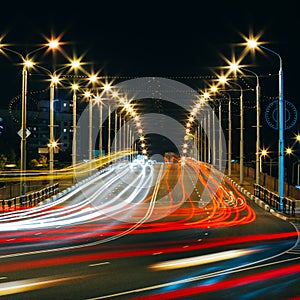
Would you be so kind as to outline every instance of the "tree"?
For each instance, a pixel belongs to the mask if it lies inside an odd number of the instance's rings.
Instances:
[[[30,161],[33,168],[37,168],[41,167],[46,168],[48,167],[48,161],[47,156],[43,155],[39,155],[41,156],[37,159],[35,158]]]

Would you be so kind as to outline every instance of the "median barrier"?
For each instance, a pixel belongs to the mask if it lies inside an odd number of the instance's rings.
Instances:
[[[11,210],[15,210],[19,207],[20,208],[26,208],[30,207],[35,206],[45,199],[49,198],[53,195],[59,191],[59,183],[57,182],[50,186],[48,186],[40,190],[28,193],[27,194],[8,199],[4,199],[1,201],[2,205],[2,212]]]

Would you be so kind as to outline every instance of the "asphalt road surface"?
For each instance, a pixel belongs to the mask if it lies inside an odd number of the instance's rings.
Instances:
[[[118,163],[97,174],[61,195],[33,208],[2,213],[0,217],[0,296],[7,299],[154,299],[300,299],[300,262],[299,225],[280,219],[259,207],[240,192],[227,177],[207,164],[188,159],[184,165],[179,163],[165,164],[136,162],[132,163]]]

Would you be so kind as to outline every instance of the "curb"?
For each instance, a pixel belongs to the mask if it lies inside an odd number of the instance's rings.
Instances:
[[[280,214],[282,213],[277,212],[262,200],[257,197],[241,186],[228,176],[226,175],[224,175],[235,187],[247,197],[254,202],[259,206],[265,210],[265,211],[269,212],[275,216],[282,219],[286,221],[296,221],[299,220],[295,217],[290,217]]]

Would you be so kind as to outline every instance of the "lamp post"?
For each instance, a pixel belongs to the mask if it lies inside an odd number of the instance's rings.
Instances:
[[[230,64],[230,69],[235,72],[239,69],[250,73],[256,77],[256,177],[255,175],[256,180],[256,184],[259,184],[260,180],[259,178],[260,176],[259,166],[260,164],[260,158],[259,154],[260,148],[260,91],[259,76],[254,72],[243,67],[238,67],[240,66],[236,63],[234,62]]]
[[[297,159],[297,186],[300,186],[300,160],[298,156]]]
[[[73,117],[72,121],[73,137],[72,156],[72,164],[73,168],[74,168],[77,162],[77,151],[76,147],[77,147],[76,143],[77,127],[77,95],[76,93],[78,89],[79,88],[77,84],[73,84],[72,86],[73,92],[73,104],[72,111]],[[73,180],[74,182],[74,179]]]
[[[219,114],[219,123],[218,130],[219,144],[218,149],[219,147],[219,169],[221,172],[222,166],[222,155],[223,151],[222,146],[222,138],[221,134],[222,124],[222,104],[220,100],[219,102],[219,112],[218,110]]]
[[[55,125],[54,124],[54,113],[55,89],[60,82],[60,77],[59,72],[67,68],[75,69],[79,68],[80,64],[80,60],[73,60],[68,64],[54,71],[53,72],[41,66],[37,67],[47,72],[51,79],[50,87],[49,108],[49,141],[48,145],[49,151],[49,164],[50,180],[50,184],[53,184],[54,156],[54,152],[58,145],[55,138],[54,129]],[[75,146],[72,147],[75,152],[72,152],[72,161],[73,167],[76,163],[76,91],[79,87],[75,84],[72,85],[73,93],[73,142],[75,142]]]
[[[232,151],[232,131],[231,114],[232,116],[231,109],[231,97],[229,93],[224,93],[227,95],[228,99],[228,176],[231,176],[231,169]]]
[[[297,161],[294,162],[292,166],[292,184],[294,184],[294,180],[295,182],[294,178],[295,168],[294,170],[296,164],[297,166],[297,181],[296,185],[299,186],[300,184],[300,161],[299,157],[297,157]]]
[[[242,186],[244,179],[244,130],[244,113],[243,94],[243,90],[241,86],[237,83],[235,82],[231,82],[227,84],[232,84],[237,86],[239,88],[240,94],[240,183]],[[220,75],[219,82],[223,84],[227,82],[227,80],[225,76],[221,76]],[[230,153],[230,162],[231,160],[231,122],[230,125],[230,149],[228,150]],[[229,109],[230,113],[229,118],[231,121],[231,97],[230,100],[230,104]]]
[[[114,136],[115,136],[114,141],[114,152],[117,153],[117,127],[118,123],[117,121],[118,119],[117,108],[115,110],[114,126],[115,125],[114,133],[115,131]]]
[[[89,173],[91,176],[92,169],[93,149],[93,103],[94,101],[98,103],[101,101],[99,97],[98,96],[94,97],[93,97],[92,93],[88,90],[87,89],[84,93],[84,96],[88,103],[88,128],[89,132],[88,137],[88,156],[89,164],[90,168]]]
[[[26,193],[26,189],[24,179],[24,174],[26,170],[26,141],[28,134],[26,126],[27,126],[27,81],[28,73],[27,69],[33,66],[33,62],[28,58],[33,54],[47,47],[54,49],[58,47],[60,43],[55,39],[51,39],[48,43],[41,46],[37,48],[28,53],[24,56],[20,53],[5,46],[8,46],[0,43],[0,52],[6,51],[17,55],[21,59],[23,63],[22,76],[22,86],[21,107],[22,111],[21,118],[21,127],[20,134],[21,138],[20,149],[20,171],[21,175],[20,182],[20,194],[23,195]]]
[[[265,157],[267,154],[268,153],[267,150],[263,149],[260,154],[259,157],[259,171],[261,174],[262,170],[262,157]]]
[[[256,78],[256,184],[259,184],[260,182],[259,162],[259,158],[260,140],[260,91],[259,76],[254,72],[250,70],[242,68],[242,69],[247,71],[254,75]]]
[[[295,140],[292,146],[286,149],[286,154],[291,155],[291,154],[298,160],[294,162],[292,166],[292,184],[294,184],[294,174],[295,170],[294,170],[296,163],[297,165],[297,186],[299,186],[300,184],[300,160],[299,156],[297,156],[294,152],[296,151],[294,150],[293,149],[297,142],[300,142],[300,134],[298,134],[297,136],[296,134]]]
[[[215,168],[216,166],[216,144],[215,133],[216,129],[215,124],[215,103],[213,103],[213,109],[212,107],[213,112],[212,117],[212,147],[213,151],[212,156],[212,164]]]
[[[255,175],[256,180],[256,184],[259,184],[260,182],[259,160],[260,142],[260,88],[259,77],[256,73],[251,70],[243,68],[239,68],[245,71],[249,72],[255,76],[256,78],[256,177]]]
[[[49,114],[50,119],[49,126],[49,139],[50,141],[49,146],[50,144],[49,151],[49,161],[50,179],[50,185],[54,184],[53,183],[53,179],[54,159],[54,147],[58,146],[57,145],[55,141],[54,134],[54,97],[55,81],[52,81],[50,85],[50,97],[49,110],[50,116]]]
[[[276,52],[260,44],[255,40],[252,39],[247,41],[248,47],[253,48],[260,48],[276,55],[279,59],[279,73],[278,71],[279,82],[278,113],[278,128],[279,132],[278,145],[278,160],[279,164],[278,181],[279,182],[278,187],[278,193],[280,205],[280,211],[284,210],[283,209],[284,189],[284,141],[285,119],[284,115],[285,111],[285,102],[283,96],[283,76],[282,59],[280,55]]]
[[[102,138],[103,132],[103,106],[107,108],[108,110],[108,128],[107,132],[108,136],[107,135],[108,143],[108,156],[110,155],[111,149],[111,144],[110,146],[111,139],[110,135],[111,131],[111,107],[110,103],[106,104],[104,104],[104,100],[111,101],[112,101],[112,98],[107,95],[111,90],[111,86],[110,84],[106,84],[102,87],[103,91],[101,93],[97,94],[95,98],[94,99],[96,103],[97,101],[99,108],[99,117],[100,121],[99,128],[99,157],[102,158],[103,154],[102,155],[103,147],[103,136]]]
[[[235,82],[231,82],[231,84],[233,84],[239,87],[240,93],[240,183],[242,186],[244,179],[244,114],[243,95],[243,90],[241,86]]]
[[[216,160],[218,159],[218,163],[219,170],[221,170],[222,162],[222,146],[221,127],[221,117],[222,119],[221,112],[222,107],[221,102],[221,101],[222,100],[218,99],[216,104],[213,104],[213,111],[212,120],[213,124],[212,129],[213,127],[213,146],[212,144],[213,152],[213,157],[212,164],[216,167],[217,165]],[[216,115],[216,114],[215,110],[218,105],[218,126],[216,123],[216,119],[215,121]],[[216,132],[216,128],[219,128],[217,129],[218,133],[218,146],[217,143]],[[217,148],[218,150],[218,158],[217,157]]]
[[[102,138],[103,126],[102,122],[103,118],[103,102],[101,96],[97,94],[94,98],[95,104],[96,102],[99,108],[99,158],[102,158],[102,154],[103,142]]]
[[[22,106],[21,128],[21,138],[20,153],[21,151],[20,164],[21,177],[20,186],[20,194],[23,195],[26,193],[25,181],[23,179],[24,173],[26,170],[26,142],[27,134],[26,130],[27,124],[26,126],[27,120],[27,74],[28,76],[27,69],[27,65],[29,64],[24,63],[22,73],[22,102],[21,106]]]
[[[89,162],[93,161],[92,160],[92,154],[93,142],[92,144],[93,138],[92,140],[93,127],[92,122],[93,124],[93,117],[92,119],[93,113],[93,105],[91,96],[90,92],[86,92],[84,96],[88,98],[89,108],[89,142]]]
[[[73,107],[72,111],[73,117],[72,123],[73,133],[73,137],[72,156],[72,163],[73,167],[76,165],[77,161],[77,91],[78,91],[80,87],[77,83],[73,83],[71,87],[73,91]],[[80,67],[81,62],[77,60],[73,60],[71,64],[72,68],[76,70],[76,69]],[[97,80],[97,76],[95,75],[90,75],[89,78],[89,82],[94,84]],[[87,91],[84,93],[85,97],[89,98],[89,103],[91,100],[91,92]],[[93,112],[89,112],[90,115]]]
[[[215,93],[219,91],[220,92],[225,95],[228,99],[228,176],[232,175],[231,174],[231,167],[232,147],[232,132],[231,113],[231,98],[230,94],[225,92],[222,90],[218,90],[217,86],[211,86],[211,90]],[[221,149],[222,151],[221,144],[221,135],[219,131],[219,169],[220,168],[221,170]],[[221,105],[221,101],[219,101],[219,126],[220,126],[219,130],[220,132],[221,130],[221,111],[222,107]],[[227,81],[226,77],[222,76],[218,79],[221,84],[225,84]]]
[[[300,186],[300,159],[297,155],[297,186]],[[300,142],[300,135],[299,133],[296,137],[296,141],[294,142]]]

